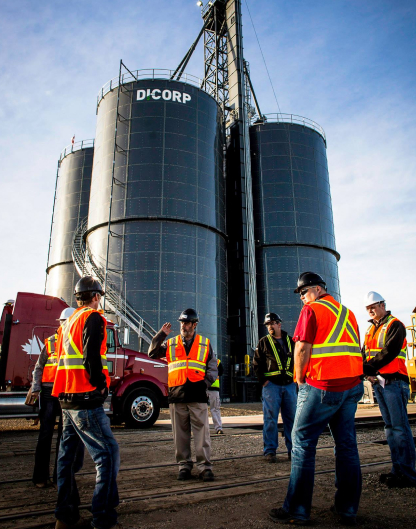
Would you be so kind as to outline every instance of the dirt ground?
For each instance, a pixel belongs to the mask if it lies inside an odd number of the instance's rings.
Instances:
[[[277,526],[268,517],[269,508],[282,506],[287,489],[290,466],[284,445],[284,439],[280,439],[278,463],[273,465],[265,462],[262,456],[262,433],[256,430],[227,428],[224,436],[212,435],[212,455],[216,480],[212,483],[203,483],[197,479],[197,472],[194,468],[194,479],[187,482],[178,482],[172,437],[169,430],[156,427],[151,430],[141,431],[118,428],[114,430],[121,452],[121,470],[118,480],[121,503],[117,510],[124,529],[200,529],[268,528]],[[386,462],[380,465],[363,468],[363,488],[358,520],[360,526],[370,529],[394,529],[404,526],[413,526],[416,518],[416,489],[389,490],[378,481],[379,474],[390,469],[388,445],[372,442],[384,440],[383,428],[358,431],[357,436],[362,464]],[[53,514],[12,521],[1,521],[2,516],[34,510],[53,510],[57,491],[53,488],[39,490],[29,481],[0,484],[0,527],[7,529],[53,527]],[[31,478],[37,432],[19,429],[17,424],[6,430],[3,420],[0,436],[0,453],[1,481]],[[334,468],[332,438],[324,434],[320,439],[316,462],[316,476],[312,514],[314,525],[324,528],[341,527],[336,517],[329,511],[335,491],[333,473],[318,474]],[[82,503],[90,503],[94,484],[94,468],[91,460],[87,454],[83,470],[77,477]],[[259,403],[251,405],[226,405],[223,413],[232,415],[260,413]],[[88,511],[83,510],[79,528],[89,528]],[[244,486],[240,484],[253,480],[259,482]],[[271,478],[282,478],[278,481],[260,482]],[[219,490],[219,486],[240,485]],[[199,490],[190,494],[184,494],[188,489]],[[168,496],[173,490],[177,494]]]

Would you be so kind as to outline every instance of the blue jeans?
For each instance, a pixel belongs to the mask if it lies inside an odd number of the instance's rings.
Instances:
[[[287,385],[277,385],[269,381],[267,385],[262,387],[262,395],[264,422],[263,431],[264,455],[271,454],[275,454],[278,446],[278,417],[280,408],[282,417],[284,429],[285,443],[289,454],[292,448],[292,439],[291,434],[296,410],[297,394],[296,384],[292,383]]]
[[[79,498],[74,477],[73,464],[79,441],[81,439],[93,460],[97,471],[95,488],[92,501],[93,526],[99,529],[108,529],[117,523],[117,514],[115,508],[119,503],[118,491],[116,480],[120,464],[119,449],[110,427],[110,422],[102,406],[91,410],[63,410],[63,430],[58,459],[58,498],[55,513],[56,518],[70,525],[76,523],[79,518]]]
[[[407,404],[409,397],[409,386],[406,382],[397,380],[389,383],[383,388],[378,384],[373,385],[376,396],[385,425],[386,438],[390,449],[393,466],[391,472],[396,475],[403,476],[416,484],[415,459],[415,446],[412,432],[409,425],[407,413]]]
[[[335,496],[335,506],[338,513],[346,517],[354,518],[357,512],[361,493],[362,480],[354,420],[357,404],[363,394],[363,384],[360,383],[352,389],[342,392],[331,392],[318,389],[306,384],[300,385],[295,419],[292,434],[293,441],[291,475],[286,498],[284,502],[283,508],[294,517],[303,520],[309,520],[312,500],[314,481],[316,448],[319,436],[328,424],[335,442],[336,471],[335,478],[335,483],[337,490]]]

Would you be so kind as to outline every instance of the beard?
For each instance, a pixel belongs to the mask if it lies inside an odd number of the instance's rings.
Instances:
[[[182,330],[180,331],[182,339],[189,340],[193,335],[194,329],[190,329],[192,330]]]
[[[269,330],[269,334],[273,336],[276,334],[275,329],[273,328]]]

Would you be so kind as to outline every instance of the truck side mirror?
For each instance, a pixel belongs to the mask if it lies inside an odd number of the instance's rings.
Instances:
[[[126,345],[128,345],[130,342],[130,329],[129,327],[125,327],[124,330],[123,344]]]

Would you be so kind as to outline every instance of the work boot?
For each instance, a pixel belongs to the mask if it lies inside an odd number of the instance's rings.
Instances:
[[[183,481],[188,480],[192,478],[191,470],[187,468],[182,468],[179,472],[177,479],[178,480]]]
[[[216,434],[221,435],[225,434],[224,433],[222,429],[219,429],[216,433]]]
[[[391,472],[388,473],[384,473],[380,474],[379,478],[379,482],[382,483],[386,483],[388,479],[395,476],[396,475]]]
[[[60,520],[57,520],[55,525],[55,529],[71,529],[76,526],[72,524],[68,524]]]
[[[210,482],[215,480],[214,475],[211,469],[206,469],[199,474],[199,479],[204,481],[205,482]]]
[[[398,476],[393,474],[392,476],[386,479],[386,483],[389,489],[390,488],[415,488],[416,486],[416,482],[414,482],[407,478],[403,476]]]
[[[269,463],[276,463],[277,461],[276,455],[272,453],[269,453],[264,456],[265,461]]]
[[[273,522],[291,525],[305,526],[310,525],[310,520],[304,520],[295,518],[284,509],[282,507],[278,508],[270,509],[269,516]]]
[[[340,517],[340,521],[341,525],[346,526],[355,526],[357,525],[356,518],[355,516],[347,516],[338,512],[335,505],[330,506],[330,511],[334,514]]]

